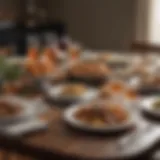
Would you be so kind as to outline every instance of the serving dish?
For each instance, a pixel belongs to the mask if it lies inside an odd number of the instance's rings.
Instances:
[[[74,105],[65,110],[64,115],[64,121],[70,126],[80,130],[89,132],[98,133],[119,132],[130,129],[136,125],[133,116],[129,111],[129,107],[127,110],[127,107],[124,108],[119,105],[112,103],[108,101],[104,101],[102,102],[94,103],[82,104]]]
[[[129,82],[131,86],[132,85],[137,91],[140,95],[150,95],[159,94],[160,92],[160,80],[159,76],[155,75],[156,74],[153,74],[149,75],[137,76],[130,78]]]
[[[136,90],[126,82],[121,80],[111,80],[109,81],[107,82],[109,83],[104,84],[100,89],[99,93],[99,97],[103,99],[117,99],[122,100],[126,102],[134,104],[138,102],[139,96],[137,94]]]
[[[70,83],[53,85],[48,83],[48,84],[46,83],[43,88],[44,88],[44,92],[46,96],[46,98],[56,102],[58,102],[65,103],[63,102],[70,103],[74,103],[80,101],[88,101],[93,99],[96,98],[97,94],[98,93],[96,89],[89,87],[86,85],[82,83]]]
[[[141,104],[142,110],[145,114],[146,113],[151,116],[156,118],[160,119],[160,98],[157,96],[154,96],[150,97],[146,97],[142,100]]]

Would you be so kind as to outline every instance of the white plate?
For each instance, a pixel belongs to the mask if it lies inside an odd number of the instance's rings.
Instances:
[[[155,117],[159,117],[160,119],[160,109],[154,109],[153,106],[154,102],[160,99],[160,97],[154,96],[156,97],[147,97],[142,100],[142,105],[141,103],[142,107],[142,110],[147,113]]]
[[[21,112],[17,115],[6,117],[0,117],[0,122],[1,126],[3,124],[10,123],[14,123],[24,120],[28,118],[30,118],[30,117],[35,115],[34,103],[30,103],[23,99],[19,98],[15,96],[1,96],[0,98],[0,102],[1,100],[3,101],[7,101],[5,102],[13,104],[17,104],[19,105],[17,106],[22,108]]]
[[[89,87],[87,87],[86,91],[81,95],[80,96],[66,95],[65,96],[61,95],[62,92],[65,86],[67,86],[67,84],[60,84],[56,86],[51,85],[47,84],[49,85],[45,86],[45,90],[47,94],[50,98],[53,98],[59,100],[66,100],[73,101],[78,100],[82,101],[81,100],[85,101],[92,100],[94,97],[95,99],[98,94],[97,90]]]
[[[64,118],[63,116],[65,122],[71,126],[78,129],[85,131],[101,133],[105,133],[116,132],[122,131],[130,128],[134,126],[135,126],[136,122],[134,121],[134,117],[130,115],[129,120],[126,122],[122,124],[112,126],[100,127],[102,128],[98,127],[93,127],[89,125],[85,124],[82,122],[78,120],[74,117],[74,114],[81,108],[82,108],[82,107],[83,104],[78,105],[74,105],[64,111],[64,116],[63,114]]]

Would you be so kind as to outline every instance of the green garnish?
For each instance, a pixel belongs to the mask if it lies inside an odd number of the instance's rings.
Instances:
[[[4,75],[4,79],[11,81],[9,80],[13,81],[11,80],[15,80],[19,78],[20,78],[20,77],[22,74],[23,73],[21,68],[19,66],[15,65],[8,65],[5,70]]]
[[[24,71],[23,72],[23,68],[16,64],[11,64],[7,63],[5,57],[0,57],[0,74],[3,79],[7,81],[13,81],[21,77]]]

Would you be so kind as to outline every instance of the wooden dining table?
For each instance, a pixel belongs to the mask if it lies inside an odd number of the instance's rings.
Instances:
[[[0,149],[1,147],[0,158],[3,160],[30,160],[34,159],[41,160],[45,159],[50,160],[48,159],[64,160],[62,159],[69,160],[75,159],[90,160],[106,160],[113,159],[122,160],[126,159],[130,160],[133,159],[137,160],[142,159],[148,159],[152,160],[151,156],[152,156],[153,152],[160,147],[159,141],[155,143],[148,148],[141,148],[141,151],[137,153],[134,151],[138,151],[138,143],[133,150],[128,150],[130,144],[134,143],[135,139],[134,135],[130,142],[124,147],[122,143],[124,138],[135,132],[136,134],[136,129],[133,129],[122,134],[101,135],[89,134],[81,131],[75,130],[67,125],[63,120],[63,114],[64,108],[60,108],[58,107],[52,106],[50,110],[45,114],[40,116],[40,119],[49,121],[48,129],[43,131],[35,132],[19,137],[8,137],[4,135],[0,135]],[[143,122],[142,118],[139,123],[148,124],[149,127],[146,132],[153,129],[152,124],[145,120]]]
[[[136,141],[136,136],[138,132],[139,134],[139,129],[136,129],[143,125],[147,125],[148,126],[145,132],[146,133],[153,130],[156,122],[155,121],[151,121],[144,116],[140,114],[137,118],[137,123],[139,127],[130,129],[122,134],[105,134],[101,135],[97,134],[90,134],[73,128],[69,126],[64,122],[63,118],[64,106],[56,106],[50,105],[49,111],[43,115],[38,118],[43,121],[48,121],[48,127],[46,130],[34,132],[17,137],[9,137],[0,133],[0,160],[42,160],[46,159],[48,160],[52,159],[59,160],[105,160],[138,160],[145,159],[154,160],[153,155],[156,150],[160,149],[160,142],[156,140],[149,148],[147,147],[149,142],[150,138],[146,139],[145,143],[139,144],[140,142]],[[125,139],[129,139],[129,142],[125,145],[122,143]],[[130,144],[134,144],[132,148]],[[154,139],[154,135],[153,137],[150,139]]]

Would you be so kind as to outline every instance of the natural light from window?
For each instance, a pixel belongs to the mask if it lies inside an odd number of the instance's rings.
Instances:
[[[153,43],[157,43],[160,44],[160,0],[150,0],[149,13],[150,11],[148,25],[149,25],[148,30],[148,40]]]

